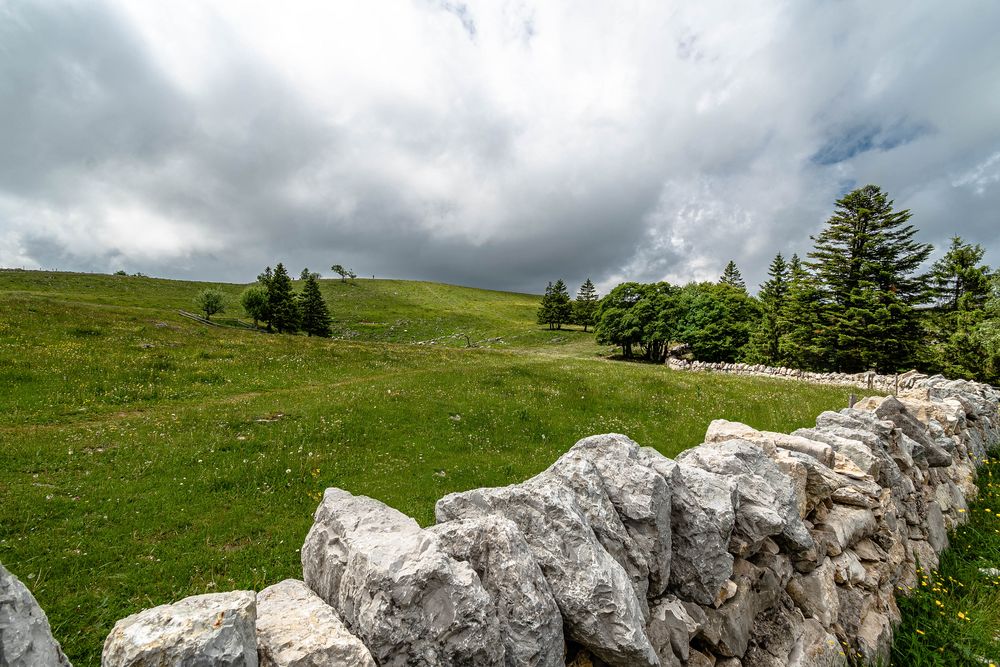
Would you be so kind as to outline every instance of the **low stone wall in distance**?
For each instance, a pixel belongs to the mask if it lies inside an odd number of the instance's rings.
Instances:
[[[301,551],[303,576],[258,592],[244,591],[197,596],[119,620],[107,639],[102,662],[107,666],[174,664],[299,665],[410,665],[820,667],[886,659],[900,614],[896,597],[917,583],[919,568],[933,570],[948,542],[947,530],[965,521],[966,504],[976,493],[976,467],[1000,440],[999,392],[978,383],[922,377],[909,381],[897,396],[865,398],[852,408],[819,414],[815,426],[788,434],[758,431],[742,424],[717,420],[710,425],[704,443],[670,459],[619,434],[591,436],[577,443],[545,471],[520,484],[448,494],[436,503],[437,524],[427,528],[379,501],[328,488]]]
[[[786,378],[818,384],[859,387],[887,394],[911,389],[929,377],[915,370],[893,375],[884,375],[869,371],[854,374],[813,372],[783,367],[775,367],[758,364],[690,361],[676,358],[667,358],[665,365],[676,370],[706,371],[749,376]]]

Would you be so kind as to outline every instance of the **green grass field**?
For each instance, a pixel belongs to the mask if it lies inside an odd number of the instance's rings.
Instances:
[[[447,492],[520,481],[540,471],[582,436],[619,431],[670,456],[699,443],[711,418],[728,418],[766,429],[785,431],[810,424],[821,410],[845,406],[849,389],[767,380],[672,372],[662,366],[609,361],[588,332],[548,330],[533,323],[538,297],[407,281],[322,281],[340,340],[272,335],[202,325],[177,315],[206,284],[128,277],[0,270],[0,559],[34,591],[75,666],[98,665],[102,641],[117,618],[194,593],[262,587],[301,574],[298,552],[323,489],[331,485],[374,497],[430,524],[435,500]],[[235,299],[244,286],[215,285]]]

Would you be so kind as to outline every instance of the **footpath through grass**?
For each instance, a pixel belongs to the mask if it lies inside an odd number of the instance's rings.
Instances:
[[[969,522],[950,535],[951,546],[942,557],[939,570],[920,573],[917,585],[908,598],[900,597],[899,604],[903,620],[894,637],[893,664],[899,667],[965,667],[975,665],[995,667],[1000,664],[1000,459],[993,458],[980,469],[979,485],[980,495],[969,511]]]
[[[606,361],[588,333],[546,331],[533,323],[537,297],[399,282],[324,283],[339,328],[359,332],[347,341],[271,335],[201,325],[176,315],[204,285],[139,278],[0,271],[0,560],[27,583],[47,612],[56,635],[77,667],[98,664],[102,642],[117,618],[192,594],[235,589],[257,589],[301,573],[298,552],[323,489],[332,486],[375,497],[427,524],[433,521],[433,502],[448,492],[521,481],[544,469],[579,438],[602,432],[621,432],[670,456],[699,443],[711,418],[725,418],[780,432],[811,424],[819,411],[846,406],[849,388],[812,386],[785,381],[672,372],[662,366]],[[497,349],[411,344],[455,333],[460,327],[495,341]],[[237,295],[242,286],[222,286]]]

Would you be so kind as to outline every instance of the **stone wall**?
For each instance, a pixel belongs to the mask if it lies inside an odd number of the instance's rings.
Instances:
[[[883,375],[870,371],[855,374],[810,372],[791,368],[742,363],[690,361],[671,357],[664,362],[667,366],[676,370],[706,371],[748,376],[785,378],[819,384],[859,387],[883,393],[895,393],[901,390],[905,391],[914,387],[916,383],[926,380],[927,376],[913,370],[901,374]]]
[[[428,528],[375,500],[328,488],[302,548],[303,581],[288,580],[258,593],[243,591],[197,596],[120,620],[106,640],[103,663],[107,666],[170,664],[269,665],[560,665],[768,667],[823,667],[886,658],[899,612],[895,598],[917,583],[918,568],[934,569],[948,541],[947,530],[965,521],[966,502],[976,494],[976,467],[1000,440],[999,393],[986,385],[913,375],[895,397],[864,399],[853,408],[818,415],[815,426],[788,434],[756,431],[746,425],[718,420],[710,425],[703,444],[670,459],[619,434],[598,435],[579,441],[546,470],[522,484],[448,494],[436,504],[437,524]]]

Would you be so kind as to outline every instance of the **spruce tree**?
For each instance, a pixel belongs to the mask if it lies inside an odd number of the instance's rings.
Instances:
[[[931,271],[933,287],[942,306],[950,311],[965,310],[972,310],[983,307],[989,292],[990,270],[988,266],[980,264],[985,250],[978,244],[974,245],[965,243],[960,236],[953,236],[951,240],[951,244],[945,255],[933,264]]]
[[[802,265],[797,255],[793,254],[789,265],[788,288],[782,313],[778,320],[778,327],[781,331],[778,344],[781,363],[798,369],[818,371],[829,369],[828,348],[830,337],[826,316],[826,304],[817,280]]]
[[[585,333],[589,327],[596,323],[597,307],[599,298],[596,290],[589,277],[580,288],[574,304],[574,319],[575,323],[584,327]]]
[[[754,361],[772,365],[780,362],[779,342],[783,331],[782,321],[789,284],[789,268],[780,251],[772,261],[769,270],[769,278],[761,287],[758,297],[761,304],[762,320],[751,336],[749,358]]]
[[[907,222],[911,216],[909,210],[893,211],[893,202],[876,185],[867,185],[849,193],[836,202],[836,209],[823,230],[814,240],[814,250],[809,253],[809,267],[813,269],[828,302],[834,368],[843,372],[856,372],[872,368],[882,372],[890,372],[911,362],[918,346],[921,333],[914,307],[926,301],[929,289],[927,276],[916,272],[932,250],[932,246],[914,241],[916,229]]]
[[[330,337],[331,333],[329,311],[320,291],[319,283],[316,277],[310,274],[307,278],[299,299],[302,329],[310,336]]]
[[[537,322],[540,324],[545,324],[549,325],[549,329],[554,329],[555,319],[553,309],[553,285],[551,281],[547,285],[545,292],[541,300],[537,316]]]
[[[572,302],[565,284],[563,280],[558,279],[552,288],[552,311],[556,329],[561,329],[562,324],[571,322],[573,315],[573,309]]]
[[[295,332],[299,329],[300,315],[299,308],[294,296],[291,279],[282,263],[278,263],[274,270],[273,274],[267,284],[268,294],[268,306],[271,317],[269,324],[274,326],[279,333],[288,332]]]
[[[726,266],[719,280],[719,284],[727,284],[746,292],[746,286],[741,274],[734,261],[730,260]]]

